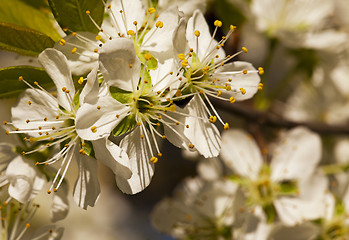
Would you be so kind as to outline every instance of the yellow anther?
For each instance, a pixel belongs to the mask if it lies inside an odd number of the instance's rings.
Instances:
[[[224,125],[224,130],[228,130],[229,129],[229,125],[230,124],[226,123]]]
[[[75,37],[77,34],[76,32],[73,32],[72,35],[73,36]]]
[[[247,74],[248,72],[246,69],[242,71],[244,73],[242,74]]]
[[[215,123],[217,119],[217,117],[215,116],[211,116],[210,115],[209,120],[211,123]]]
[[[56,119],[59,119],[61,117],[58,115],[57,114]]]
[[[70,91],[71,90],[67,89],[66,88],[65,93],[70,93]]]
[[[102,108],[99,106],[97,106],[97,109],[100,110]]]
[[[39,165],[39,162],[36,162],[35,165]]]
[[[26,223],[25,227],[28,228],[31,226],[29,223]]]
[[[152,14],[156,12],[156,9],[152,7],[148,9],[148,11],[151,15]]]
[[[194,51],[193,48],[190,48],[189,51],[192,52]]]
[[[136,33],[132,30],[128,30],[127,33],[128,35],[132,36]]]
[[[96,38],[97,41],[99,41],[103,38],[99,35],[97,35]]]
[[[184,59],[181,64],[183,67],[187,67],[188,65],[188,60]]]
[[[143,134],[139,136],[141,137],[139,138],[144,139],[145,136]]]
[[[6,125],[7,123],[7,121],[3,121],[3,124]]]
[[[224,62],[221,62],[220,65],[223,66],[224,64]]]
[[[107,7],[109,10],[111,7],[110,3]]]
[[[136,25],[138,24],[137,21],[134,21],[133,24]]]
[[[263,83],[259,83],[258,88],[258,90],[262,90],[264,86]]]
[[[48,120],[46,116],[44,119],[44,121],[47,121]]]
[[[64,46],[66,42],[64,39],[61,39],[59,42],[61,46]]]
[[[78,84],[82,85],[81,84],[83,83],[84,79],[83,77],[80,77],[78,81]]]
[[[23,151],[21,154],[24,156],[26,153]]]
[[[153,156],[150,160],[154,165],[158,160],[158,158],[154,157]]]
[[[227,84],[225,88],[228,92],[229,91],[231,90],[231,86]]]
[[[189,128],[189,125],[187,123],[186,128]]]
[[[246,90],[244,88],[240,88],[240,90],[243,96],[244,95],[246,94]]]
[[[53,190],[54,192],[58,192],[56,191],[59,189],[55,188]]]
[[[219,27],[223,26],[222,25],[222,22],[218,20],[215,20],[214,25],[214,26]]]
[[[234,97],[233,96],[229,98],[230,103],[234,103],[236,101]]]
[[[62,87],[62,91],[64,92],[68,89],[66,87]]]
[[[118,114],[116,114],[115,117],[118,118],[121,116]]]
[[[242,47],[242,51],[246,53],[248,52],[248,49],[246,47]]]
[[[169,108],[169,109],[171,112],[175,112],[176,108],[176,106],[175,105],[171,105]]]
[[[55,128],[53,125],[52,130],[56,130],[56,126]]]
[[[93,52],[98,53],[98,49],[94,49]]]
[[[157,118],[160,119],[162,118],[161,115],[158,115]]]
[[[157,23],[156,21],[156,27],[158,28],[162,28],[164,25],[162,21],[158,21]]]
[[[21,81],[23,80],[23,77],[21,76],[19,76],[18,80]]]
[[[176,97],[178,97],[182,95],[181,91],[182,90],[178,89],[175,94]]]
[[[185,55],[183,53],[179,53],[181,54],[178,54],[178,58],[181,60],[184,60],[185,59]]]
[[[140,126],[141,124],[141,122],[137,122],[137,125]]]
[[[228,82],[232,82],[232,79],[228,79]]]
[[[83,147],[87,144],[83,142],[81,145],[83,146],[81,147]]]
[[[51,191],[49,190],[46,192],[49,194],[51,194]]]
[[[232,31],[236,29],[237,27],[233,25],[230,25],[230,30]]]
[[[162,153],[158,153],[158,157],[162,157],[163,154]]]
[[[129,64],[129,68],[132,68],[132,64]]]
[[[150,53],[146,53],[144,56],[145,60],[148,61],[152,59],[152,55]]]
[[[27,118],[26,123],[29,123],[31,121],[28,119]]]
[[[217,95],[218,97],[222,95],[222,91],[220,90],[219,89]]]
[[[77,50],[77,48],[73,48],[71,52],[73,54],[75,54]]]
[[[87,9],[86,14],[89,15],[90,13],[89,9],[88,11]]]
[[[258,70],[259,74],[262,75],[264,74],[264,69],[261,67],[259,67]]]
[[[30,101],[28,101],[28,105],[31,105],[33,103]]]
[[[195,30],[194,33],[195,36],[198,37],[200,36],[200,31],[199,30]]]
[[[166,139],[166,136],[164,135],[163,134],[162,139]]]
[[[194,148],[194,145],[193,144],[189,144],[188,146],[190,149]]]
[[[97,127],[96,126],[92,126],[91,129],[92,132],[95,133],[97,132]]]

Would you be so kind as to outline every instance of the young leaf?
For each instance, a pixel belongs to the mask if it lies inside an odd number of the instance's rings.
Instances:
[[[0,8],[0,22],[10,23],[24,27],[32,29],[45,34],[51,38],[55,41],[58,41],[61,37],[57,31],[54,27],[50,18],[49,14],[43,12],[19,0],[12,0],[8,1],[1,1]],[[6,34],[1,31],[1,36]]]
[[[44,69],[28,66],[19,66],[17,67],[12,67],[0,69],[0,85],[2,86],[0,89],[0,98],[5,98],[14,97],[18,95],[29,87],[25,83],[18,80],[21,75],[25,80],[34,85],[34,81],[37,81],[41,86],[45,88],[49,88],[54,86],[53,82],[44,70]]]
[[[55,43],[50,37],[44,34],[28,28],[12,24],[0,22],[0,49],[15,52],[22,55],[36,56],[46,49],[46,48],[53,47]]]
[[[132,99],[132,92],[127,91],[120,89],[121,88],[111,86],[109,90],[112,97],[121,103],[129,103]]]
[[[123,119],[122,120],[113,130],[112,132],[114,136],[119,136],[123,134],[128,132],[133,129],[136,125],[137,124],[135,118],[131,115],[129,115]]]
[[[54,15],[61,28],[67,28],[72,31],[83,31],[87,32],[98,33],[99,31],[86,13],[86,11],[89,11],[92,18],[99,27],[103,21],[104,11],[104,3],[100,0],[64,0],[66,1],[58,0],[49,0],[49,4]]]

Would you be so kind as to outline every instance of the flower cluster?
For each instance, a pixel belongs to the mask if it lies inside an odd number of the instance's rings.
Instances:
[[[47,48],[38,57],[39,62],[54,83],[54,88],[46,88],[39,80],[32,82],[19,73],[18,81],[27,86],[11,109],[12,118],[4,121],[5,134],[18,136],[22,144],[7,151],[17,155],[13,158],[4,160],[6,172],[2,185],[9,184],[8,190],[9,198],[25,204],[44,187],[46,181],[51,182],[47,192],[60,200],[61,208],[53,210],[53,217],[61,219],[65,217],[67,209],[66,198],[67,194],[65,177],[74,161],[78,167],[78,174],[72,194],[77,205],[84,209],[94,206],[100,194],[100,187],[97,176],[97,161],[105,164],[115,175],[116,184],[121,191],[128,194],[135,194],[145,189],[149,185],[154,172],[155,164],[164,157],[161,149],[162,141],[166,139],[175,146],[191,151],[195,151],[206,158],[218,156],[221,148],[220,132],[215,125],[216,120],[222,124],[222,129],[229,130],[229,123],[220,116],[212,102],[212,98],[231,103],[251,98],[262,86],[259,75],[263,73],[263,68],[255,69],[249,62],[231,61],[239,55],[249,51],[244,46],[240,51],[227,56],[223,47],[235,30],[236,26],[230,25],[228,33],[219,40],[215,40],[218,29],[224,24],[217,19],[213,24],[214,30],[212,35],[201,11],[197,9],[184,13],[177,7],[165,2],[159,3],[158,9],[139,0],[116,0],[108,4],[104,3],[107,15],[100,26],[93,17],[93,9],[84,12],[100,33],[78,32],[63,28],[69,34],[56,43],[55,48]]]

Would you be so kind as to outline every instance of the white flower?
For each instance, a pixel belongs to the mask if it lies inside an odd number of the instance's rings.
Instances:
[[[201,132],[192,132],[192,129],[182,129],[184,133],[205,157],[213,157],[218,155],[220,148],[220,141],[219,133],[216,127],[210,123],[218,121],[223,124],[225,129],[229,129],[229,124],[224,122],[218,114],[208,97],[212,97],[231,102],[240,101],[251,98],[262,85],[259,85],[260,79],[258,72],[263,73],[262,67],[257,71],[250,63],[244,62],[238,62],[226,63],[230,60],[242,52],[247,52],[246,48],[232,56],[226,56],[222,47],[236,27],[231,25],[230,30],[227,35],[223,37],[221,41],[217,42],[214,38],[218,28],[222,26],[222,22],[217,20],[213,23],[216,27],[212,37],[205,19],[201,12],[197,10],[187,22],[182,18],[173,35],[173,43],[179,71],[178,74],[178,79],[181,83],[176,95],[179,100],[183,94],[183,97],[194,96],[184,110],[199,117],[186,117],[187,124],[200,126]],[[199,119],[206,119],[206,121],[197,122]]]
[[[149,184],[154,171],[154,164],[162,155],[156,138],[175,138],[183,147],[190,148],[191,144],[187,138],[173,128],[175,124],[183,124],[174,116],[176,108],[171,100],[173,86],[179,85],[173,76],[171,62],[160,63],[156,70],[150,70],[142,64],[136,54],[132,40],[124,38],[118,38],[106,43],[100,54],[100,68],[106,87],[98,96],[96,101],[87,103],[81,106],[77,113],[76,124],[77,132],[82,139],[95,140],[107,138],[112,132],[116,137],[126,133],[119,145],[125,152],[119,153],[124,158],[129,158],[133,174],[132,179],[122,178],[116,178],[117,184],[122,191],[131,194],[141,191]],[[153,57],[148,52],[146,62]],[[172,115],[166,113],[172,111]],[[164,125],[164,131],[160,129]]]
[[[218,180],[214,182],[206,182],[198,178],[187,179],[179,188],[174,198],[170,199],[165,199],[156,205],[152,213],[152,217],[153,225],[160,231],[171,235],[177,239],[232,239],[234,221],[237,221],[239,208],[242,203],[242,199],[238,196],[240,192],[237,192],[238,186],[232,182],[227,180]]]
[[[23,152],[25,155],[40,151],[46,148],[54,146],[58,148],[58,152],[44,162],[37,162],[37,164],[51,165],[61,160],[61,164],[48,192],[57,191],[61,184],[72,160],[76,158],[79,166],[79,174],[77,182],[75,186],[74,197],[78,205],[86,209],[89,206],[94,206],[100,192],[97,177],[97,161],[88,155],[92,148],[91,143],[81,140],[76,133],[75,126],[75,117],[78,107],[90,98],[98,89],[93,88],[93,84],[96,80],[97,71],[95,70],[88,75],[86,84],[80,95],[75,95],[75,88],[72,80],[71,73],[64,55],[55,49],[48,49],[39,55],[39,60],[56,85],[57,91],[57,97],[55,97],[35,82],[36,88],[27,83],[21,76],[20,79],[26,83],[30,88],[24,92],[18,102],[12,109],[12,124],[16,130],[7,133],[25,133],[32,137],[23,139],[33,143],[44,141],[48,141],[39,147],[27,152]],[[126,178],[131,177],[131,172],[128,167],[128,163],[117,157],[102,158],[101,161],[110,164],[116,164],[118,169],[118,174]]]
[[[125,37],[133,40],[134,46],[136,53],[143,63],[145,63],[144,54],[151,53],[153,57],[152,61],[149,61],[150,64],[157,64],[158,59],[162,63],[167,59],[171,57],[172,49],[172,42],[167,39],[172,36],[173,32],[179,21],[179,13],[177,9],[173,7],[165,10],[159,15],[156,14],[156,9],[152,7],[148,9],[144,8],[141,0],[115,0],[105,7],[109,17],[104,19],[102,26],[98,26],[100,32],[97,36],[90,33],[74,32],[57,43],[55,47],[66,55],[73,67],[73,73],[78,75],[85,73],[92,67],[97,65],[99,53],[103,48],[104,44],[116,38]],[[88,10],[87,13],[94,22]]]
[[[327,180],[323,175],[315,172],[316,166],[320,160],[321,154],[321,141],[319,136],[303,128],[295,128],[287,133],[275,147],[270,165],[263,164],[263,157],[253,139],[243,132],[239,130],[228,131],[223,135],[221,156],[226,165],[235,171],[238,175],[235,180],[241,185],[247,196],[247,204],[250,206],[258,206],[262,207],[267,217],[268,222],[272,222],[276,216],[284,223],[288,225],[294,225],[308,219],[315,219],[322,215],[323,210],[325,206],[323,199],[325,198],[325,191],[328,185]]]
[[[207,4],[206,0],[159,0],[158,3],[158,7],[160,10],[163,9],[167,9],[174,6],[178,7],[179,11],[183,12],[184,14],[184,16],[188,17],[192,16],[193,12],[198,9],[202,12],[205,12],[207,5]]]

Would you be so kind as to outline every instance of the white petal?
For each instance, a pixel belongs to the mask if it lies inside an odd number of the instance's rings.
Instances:
[[[309,177],[314,171],[321,158],[321,154],[322,150],[321,141],[320,137],[316,134],[302,127],[298,127],[291,130],[286,134],[284,138],[277,146],[274,151],[273,157],[271,161],[271,167],[272,173],[271,177],[273,181],[277,181],[289,179],[305,179]]]
[[[89,156],[80,154],[76,152],[77,157],[77,161],[79,172],[78,178],[75,184],[73,196],[76,203],[81,208],[85,209],[89,206],[93,207],[98,199],[100,192],[100,186],[97,177],[97,161]]]
[[[96,34],[88,32],[76,32],[80,35],[85,38],[89,39],[89,41],[82,41],[77,37],[70,34],[63,39],[68,43],[63,46],[58,42],[55,44],[54,48],[62,52],[66,56],[68,63],[69,67],[74,75],[80,76],[85,75],[93,69],[98,67],[98,53],[94,53],[94,49],[98,48],[99,41],[96,41]],[[72,50],[76,47],[78,53],[72,54]]]
[[[256,179],[259,173],[261,167],[263,163],[263,159],[260,151],[256,143],[251,136],[240,130],[236,129],[232,130],[229,130],[223,133],[222,140],[221,158],[226,165],[240,175],[246,177],[253,179]]]
[[[58,191],[53,193],[52,211],[51,220],[53,222],[55,222],[64,219],[67,215],[69,210],[68,193],[68,187],[67,183],[63,182]]]
[[[43,129],[43,133],[46,129],[50,129],[54,126],[57,128],[64,125],[56,122],[56,117],[58,114],[58,104],[53,97],[49,95],[43,91],[40,90],[26,89],[19,99],[19,101],[13,106],[11,110],[12,116],[12,121],[15,127],[19,128],[21,130],[37,129],[40,125]],[[29,135],[34,137],[38,137],[40,135],[37,133],[29,133]],[[48,121],[44,121],[44,117],[48,119]],[[25,122],[30,119],[30,122]]]
[[[136,55],[133,41],[130,39],[122,38],[118,38],[107,42],[103,47],[101,51],[99,56],[100,66],[100,70],[102,73],[104,78],[108,85],[118,87],[122,89],[127,91],[131,91],[136,90],[139,81],[141,64],[140,61]]]
[[[21,156],[17,156],[13,161],[11,161],[7,168],[6,172],[6,176],[10,184],[8,189],[9,195],[22,203],[28,201],[38,194],[41,190],[46,181],[42,175],[35,167],[34,163],[30,160],[24,160]]]
[[[130,178],[132,174],[131,169],[130,162],[127,155],[125,151],[123,150],[118,146],[109,140],[105,138],[103,138],[92,142],[95,153],[96,159],[100,161],[112,170],[115,175],[122,178],[126,179]]]
[[[210,157],[214,157],[218,156],[221,147],[221,143],[220,134],[218,130],[215,125],[210,122],[207,117],[207,114],[198,95],[195,95],[186,107],[188,113],[195,117],[186,117],[185,124],[190,126],[189,128],[185,128],[184,131],[185,136],[187,137],[199,152],[202,155],[206,158]],[[204,119],[198,119],[202,117]]]
[[[122,113],[128,108],[117,101],[110,96],[106,95],[99,98],[95,104],[86,103],[81,106],[78,111],[76,115],[76,131],[81,138],[87,140],[94,140],[106,137],[108,137],[114,128],[122,119]],[[96,132],[92,132],[91,127],[97,126]],[[118,113],[121,117],[117,118],[116,116]],[[96,108],[100,106],[100,109]]]
[[[87,76],[86,84],[85,85],[80,94],[79,100],[80,106],[84,103],[87,102],[91,104],[93,104],[98,100],[99,86],[98,80],[97,73],[98,68],[94,68]]]
[[[178,24],[178,25],[174,31],[173,36],[172,42],[174,50],[175,56],[176,58],[178,55],[179,54],[184,54],[188,52],[189,48],[185,37],[184,37],[186,33],[186,20],[183,18],[181,18]]]
[[[202,159],[197,166],[197,170],[200,177],[207,181],[213,181],[219,179],[223,174],[223,166],[219,158],[209,158],[207,159]]]
[[[250,63],[246,62],[238,61],[234,61],[236,62],[229,63],[219,68],[217,72],[213,74],[213,78],[220,78],[220,84],[226,83],[230,85],[232,90],[228,92],[224,91],[223,93],[227,95],[232,96],[238,101],[246,100],[253,97],[258,90],[258,86],[260,81],[260,77],[255,68]],[[242,71],[247,69],[247,74],[242,73],[236,74],[237,71]],[[240,88],[246,89],[246,93],[244,94],[241,93]],[[231,82],[227,81],[231,78]],[[234,90],[238,92],[239,93],[235,93]]]
[[[194,53],[198,53],[199,61],[203,61],[204,57],[213,50],[212,57],[208,60],[214,59],[214,55],[218,55],[220,60],[226,56],[222,48],[216,49],[217,41],[213,39],[211,42],[212,37],[210,33],[209,28],[203,15],[199,10],[196,10],[191,18],[188,20],[186,36],[189,46],[194,49]],[[198,37],[198,45],[197,43],[197,38],[194,33],[197,29],[200,33],[200,36]],[[197,45],[199,46],[197,50]]]
[[[168,73],[172,72],[176,72],[176,67],[172,58],[166,60],[162,63],[159,62],[158,67],[158,68],[154,70],[150,70],[149,73],[150,74],[153,87],[152,91],[157,92],[157,91],[161,91],[161,92],[165,89],[169,87],[171,89],[175,89],[177,90],[180,84],[180,81],[178,81],[178,76],[177,78],[170,74]],[[171,90],[169,94],[173,93],[172,92]]]
[[[154,164],[150,162],[151,157],[153,157],[150,152],[150,150],[145,138],[143,139],[140,138],[141,132],[140,127],[136,127],[133,131],[123,138],[120,143],[120,147],[125,150],[129,158],[132,170],[132,176],[130,179],[126,179],[116,176],[116,182],[121,191],[128,194],[135,194],[145,189],[150,183],[152,177],[154,173]],[[150,133],[144,133],[145,135]],[[153,145],[153,142],[150,143]]]
[[[57,97],[59,104],[67,110],[70,111],[71,109],[68,98],[68,94],[70,95],[71,99],[73,99],[75,94],[75,88],[73,83],[70,69],[68,65],[67,60],[63,53],[60,52],[55,49],[51,49],[49,48],[42,52],[38,57],[40,62],[43,66],[48,74],[51,78],[55,84],[57,88]],[[62,91],[63,86],[71,92],[67,93]]]
[[[178,8],[173,7],[161,13],[159,17],[156,22],[160,21],[164,23],[162,28],[157,28],[155,24],[150,30],[144,37],[143,43],[141,48],[148,51],[152,54],[159,59],[169,58],[172,54],[172,42],[168,40],[170,38],[172,39],[174,31],[178,24],[179,18]]]
[[[137,20],[138,26],[138,30],[142,26],[145,14],[145,10],[141,0],[131,0],[123,1],[123,8],[120,0],[112,0],[111,5],[111,9],[117,23],[117,27],[112,19],[112,15],[109,19],[108,23],[114,27],[107,32],[116,37],[119,32],[122,34],[126,35],[128,30],[132,30],[136,33],[136,28],[133,22]],[[125,22],[123,19],[123,15],[125,15]],[[103,22],[102,28],[105,29],[104,24]],[[122,10],[123,14],[120,13],[120,10]]]

